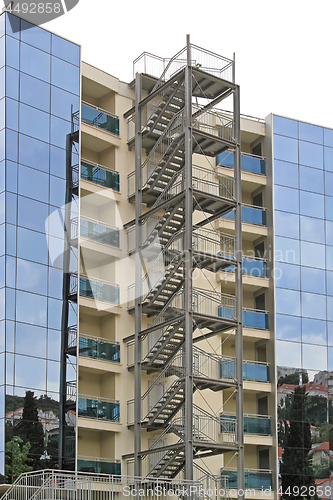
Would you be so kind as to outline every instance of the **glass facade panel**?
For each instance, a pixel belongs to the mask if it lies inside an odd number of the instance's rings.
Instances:
[[[302,240],[311,242],[315,242],[325,244],[325,223],[323,220],[310,217],[300,216],[300,236]]]
[[[275,186],[274,191],[274,205],[275,209],[291,213],[298,214],[299,212],[299,191],[295,189],[291,189],[287,187]]]
[[[277,159],[287,161],[287,162],[298,163],[298,141],[289,137],[285,137],[277,135],[274,135],[274,158]]]
[[[301,342],[301,317],[283,315],[281,314],[276,314],[276,338],[280,340],[287,340],[295,342]]]
[[[310,167],[300,166],[300,189],[303,190],[321,194],[324,194],[324,172],[320,170],[316,169]]]
[[[323,144],[324,134],[323,128],[321,127],[302,122],[299,122],[299,139],[305,141],[307,141],[319,144]]]
[[[300,316],[300,294],[298,291],[279,289],[278,287],[276,290],[276,312],[282,314],[293,315]]]
[[[283,212],[276,210],[274,214],[275,216],[275,234],[281,236],[298,239],[299,237],[299,227],[300,223],[299,219],[299,215]]]
[[[282,135],[297,139],[298,137],[298,122],[294,120],[288,119],[278,116],[273,115],[275,116],[273,118],[274,134],[277,134]]]
[[[4,147],[6,143],[6,162],[0,163],[0,222],[6,218],[5,224],[0,225],[0,356],[4,351],[5,361],[0,360],[1,366],[6,368],[5,372],[0,370],[0,394],[0,422],[4,422],[4,415],[13,428],[6,430],[6,442],[19,433],[22,424],[22,412],[14,415],[13,411],[29,405],[38,416],[38,421],[26,423],[40,428],[40,441],[38,445],[31,440],[32,469],[44,469],[47,457],[47,467],[53,468],[62,461],[62,468],[73,468],[75,453],[75,404],[70,419],[66,405],[60,419],[59,402],[73,386],[60,381],[60,360],[67,359],[61,348],[61,339],[68,326],[61,332],[61,320],[63,308],[67,308],[71,326],[77,325],[76,304],[68,304],[63,290],[64,278],[61,257],[57,262],[58,270],[49,262],[47,230],[55,231],[47,222],[49,213],[62,206],[65,199],[66,179],[66,136],[70,130],[70,103],[78,108],[79,94],[69,95],[67,89],[80,89],[80,68],[61,60],[62,73],[56,77],[66,83],[65,87],[54,89],[51,83],[51,61],[57,67],[51,56],[51,33],[11,16],[14,23],[30,28],[23,30],[12,30],[8,14],[0,15],[0,24],[7,18],[6,51],[6,88],[5,83],[5,71],[0,69],[0,88],[7,91],[7,117],[6,128],[1,130],[4,124],[0,99],[0,161],[4,158]],[[63,457],[58,457],[59,424],[61,420],[66,427]],[[76,358],[71,356],[64,367],[70,380],[76,380]],[[62,56],[69,59],[80,54],[79,47],[65,41],[69,53]],[[10,464],[6,462],[7,483],[15,479],[15,473]],[[54,155],[55,148],[50,147],[51,140],[63,147],[62,154]],[[6,281],[4,288],[2,270],[6,258]],[[5,443],[0,438],[0,456],[4,456]],[[0,64],[4,43],[0,40]],[[52,422],[42,423],[46,413]],[[4,463],[0,462],[0,474],[4,475]],[[77,263],[73,260],[73,271],[77,271]],[[50,176],[50,162],[52,171],[57,177]],[[71,400],[75,403],[76,389]],[[77,201],[73,194],[73,208]],[[59,114],[51,118],[52,111]],[[63,114],[68,107],[68,115]],[[6,322],[6,331],[2,326]]]
[[[299,141],[299,163],[302,165],[314,167],[319,169],[323,169],[323,146],[318,145],[307,142]]]
[[[276,262],[275,265],[275,275],[274,273],[276,287],[289,289],[294,290],[300,290],[300,266],[278,262]]]

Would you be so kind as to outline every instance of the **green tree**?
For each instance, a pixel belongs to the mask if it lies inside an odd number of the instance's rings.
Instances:
[[[299,385],[300,383],[300,374],[299,372],[295,372],[278,378],[278,387],[284,384]],[[302,382],[303,384],[308,383],[308,375],[306,372],[302,372]]]
[[[29,460],[28,455],[30,448],[30,443],[26,442],[24,445],[22,439],[18,436],[14,436],[12,440],[7,442],[5,447],[6,457],[5,469],[6,481],[8,483],[12,483],[21,473],[33,471],[33,467],[29,465],[30,459]]]
[[[14,433],[22,439],[25,445],[28,441],[30,444],[30,448],[29,457],[32,461],[33,470],[37,470],[41,468],[41,457],[45,452],[43,425],[38,421],[38,413],[36,401],[34,397],[34,392],[30,391],[26,391],[24,402],[22,419],[19,422],[15,427]]]
[[[305,485],[307,493],[309,487],[315,485],[312,464],[308,454],[311,449],[311,438],[310,423],[306,421],[306,398],[307,400],[306,388],[298,386],[294,391],[291,404],[289,424],[285,423],[285,446],[280,468],[282,489],[283,493],[287,491],[293,492],[293,487],[299,487],[299,492]],[[304,497],[296,495],[292,498],[301,500]],[[290,499],[288,494],[282,498]],[[308,492],[305,498],[311,498]]]

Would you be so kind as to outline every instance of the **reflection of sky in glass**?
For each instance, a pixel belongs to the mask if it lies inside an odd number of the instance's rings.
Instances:
[[[314,370],[327,370],[327,347],[322,346],[302,344],[302,366]]]
[[[15,355],[15,385],[23,387],[29,387],[33,389],[38,389],[46,392],[46,359],[35,358],[28,356]]]
[[[288,342],[277,340],[276,343],[276,354],[277,366],[285,366],[297,368],[301,368],[301,344],[299,343]]]

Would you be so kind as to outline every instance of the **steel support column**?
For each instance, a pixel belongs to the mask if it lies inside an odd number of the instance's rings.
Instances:
[[[192,86],[190,37],[187,34],[187,66],[185,72],[185,215],[184,253],[185,261],[185,302],[184,306],[185,312],[185,478],[189,480],[193,479],[193,371],[193,323],[192,300],[192,272],[193,268],[192,247],[193,215],[192,168]]]
[[[141,338],[139,334],[141,330],[142,310],[141,302],[142,298],[142,267],[141,256],[142,234],[142,227],[140,221],[140,217],[142,213],[142,147],[141,124],[141,110],[140,103],[142,96],[142,74],[136,73],[135,84],[135,222],[136,226],[135,230],[136,236],[135,259],[135,346],[134,375],[135,379],[134,396],[134,476],[141,476],[141,460],[139,454],[141,450],[141,361],[142,357]]]
[[[237,463],[237,478],[238,496],[239,500],[243,500],[244,496],[244,450],[243,415],[243,348],[242,325],[242,226],[241,183],[240,148],[241,144],[240,131],[240,89],[236,84],[234,95],[234,134],[236,143],[234,169],[236,202],[235,217],[235,252],[237,264],[236,267],[236,286],[235,290],[236,294],[236,318],[237,322],[236,337],[236,377],[238,384],[238,388],[236,400],[237,433],[238,437],[239,449]]]

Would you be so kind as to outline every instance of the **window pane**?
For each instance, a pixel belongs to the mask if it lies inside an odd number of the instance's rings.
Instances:
[[[46,112],[50,112],[50,86],[49,84],[38,79],[32,77],[21,72],[20,79],[20,100],[24,103],[39,109]]]
[[[325,246],[314,243],[306,242],[301,241],[301,265],[322,269],[326,268],[325,267]]]
[[[73,108],[73,112],[79,110],[79,97],[72,94],[68,92],[62,90],[55,86],[51,86],[51,114],[55,115],[68,121],[71,121],[71,113]]]
[[[276,317],[276,338],[279,339],[293,341],[301,341],[301,318],[294,316],[288,316],[277,314]]]
[[[326,327],[326,321],[322,321],[318,320],[303,318],[302,321],[302,341],[307,343],[316,344],[326,345],[327,340]]]
[[[276,343],[276,350],[277,366],[283,366],[297,368],[301,368],[301,345],[300,343],[280,341],[278,340]]]
[[[80,47],[66,40],[55,35],[52,35],[52,54],[57,57],[65,60],[77,66],[81,65],[80,64]]]
[[[46,326],[47,317],[46,313],[47,309],[47,298],[43,296],[38,295],[21,291],[16,291],[17,313],[17,320],[23,322],[33,324],[40,326]]]
[[[327,348],[320,346],[302,344],[302,367],[307,370],[327,370]]]
[[[327,290],[328,295],[329,295],[333,296],[333,272],[327,271],[326,272]]]
[[[318,194],[314,194],[310,192],[300,191],[300,212],[302,215],[306,215],[320,218],[324,219],[324,196]]]
[[[299,192],[298,190],[280,186],[274,186],[274,209],[279,210],[295,213],[299,213]]]
[[[66,148],[66,140],[67,134],[71,133],[71,123],[67,121],[61,119],[51,115],[51,144],[60,147],[64,149]]]
[[[315,269],[307,267],[301,267],[301,275],[302,291],[315,293],[322,294],[326,294],[325,279],[325,271],[320,269]]]
[[[5,171],[6,173],[5,165],[5,161],[1,161],[3,162],[0,162],[0,192],[3,192],[5,189]]]
[[[7,184],[6,189],[14,193],[17,193],[17,164],[13,162],[9,161],[6,161],[6,180]]]
[[[7,256],[6,259],[6,286],[9,287],[15,288],[16,286],[16,260],[15,258],[11,256]]]
[[[18,40],[9,36],[6,36],[6,65],[18,70],[19,68],[19,47],[20,45]]]
[[[6,99],[6,126],[11,129],[16,130],[14,131],[18,130],[18,102],[14,100],[10,99]]]
[[[309,217],[301,216],[300,218],[301,230],[301,239],[305,241],[316,242],[325,244],[325,233],[324,224],[325,224],[324,220]]]
[[[289,119],[274,115],[273,120],[274,133],[284,135],[289,137],[298,138],[298,122],[294,120]]]
[[[55,206],[60,207],[61,207],[65,204],[66,198],[66,181],[57,177],[51,176],[50,177],[50,203]]]
[[[23,197],[19,197],[19,203],[18,224],[23,227],[41,232],[45,232],[45,223],[48,216],[48,205]]]
[[[333,148],[328,147],[324,147],[324,162],[325,170],[333,172]]]
[[[2,98],[0,101],[0,130],[2,130],[5,126],[5,102],[6,102],[5,98]],[[8,116],[7,118],[7,124],[8,122]],[[7,100],[8,102],[8,99]]]
[[[6,15],[6,31],[7,35],[10,35],[19,39],[20,38],[21,26],[21,19],[9,13],[7,14]]]
[[[276,291],[276,313],[295,315],[297,316],[300,315],[300,292],[296,291],[281,289],[277,288]]]
[[[0,68],[2,68],[5,64],[5,37],[3,36],[1,36],[0,41]]]
[[[329,196],[325,196],[325,216],[327,220],[332,221],[333,221],[333,198]]]
[[[300,290],[300,266],[289,264],[277,262],[275,264],[275,281],[276,287],[296,290]]]
[[[313,125],[302,122],[299,122],[299,139],[302,140],[311,142],[319,144],[323,144],[323,128],[318,126]]]
[[[310,166],[321,169],[323,168],[323,146],[318,145],[307,142],[299,141],[299,163],[303,165]]]
[[[79,95],[80,81],[80,72],[79,68],[72,65],[62,60],[52,56],[52,76],[51,83],[54,85],[74,94]]]
[[[22,19],[21,22],[22,23],[21,40],[26,43],[44,51],[50,52],[51,46],[51,33],[32,24]]]
[[[26,135],[20,134],[19,139],[19,161],[20,163],[45,172],[49,173],[49,144],[45,142],[40,141]]]
[[[49,196],[49,177],[47,174],[31,168],[19,165],[19,181],[18,186],[19,194],[44,202],[48,202]]]
[[[59,391],[60,383],[60,364],[59,362],[51,361],[47,361],[47,391]]]
[[[296,139],[292,139],[288,137],[278,136],[280,135],[274,135],[274,158],[287,161],[294,163],[298,163],[298,142]]]
[[[294,239],[299,238],[299,217],[300,216],[284,212],[276,211],[274,212],[275,222],[275,234],[281,236],[289,237]]]
[[[21,43],[21,71],[35,77],[50,83],[50,55],[44,52],[24,43]]]
[[[16,224],[17,222],[17,195],[7,192],[6,195],[6,221],[11,224]]]
[[[20,132],[22,133],[43,141],[48,142],[49,138],[49,130],[50,126],[49,119],[49,115],[46,113],[21,103],[20,106]]]
[[[35,263],[27,260],[17,259],[17,289],[19,289],[45,295],[47,294],[47,266]]]
[[[46,359],[35,358],[28,356],[15,355],[15,385],[23,387],[28,387],[32,389],[38,389],[46,392]]]
[[[323,295],[319,295],[311,293],[301,292],[302,310],[302,315],[305,317],[326,320],[326,296]]]
[[[65,179],[66,177],[66,153],[65,149],[61,149],[57,147],[53,146],[50,146],[50,172],[51,174]]]
[[[324,180],[323,171],[316,169],[310,167],[300,166],[300,189],[311,192],[323,194],[324,192]]]
[[[51,330],[49,328],[48,333],[47,354],[47,358],[50,359],[58,361],[60,360],[61,346],[61,331]],[[59,371],[60,373],[60,369],[59,367]]]
[[[17,253],[18,257],[25,259],[38,262],[44,264],[48,264],[48,252],[46,236],[43,234],[21,228],[18,228],[18,244]]]
[[[288,238],[285,238],[277,236],[275,239],[275,261],[287,262],[295,264],[300,264],[300,244],[299,240],[292,239]]]
[[[327,246],[326,249],[326,269],[332,271],[333,271],[333,247]]]
[[[16,353],[26,355],[46,358],[46,350],[47,330],[44,328],[17,322],[16,327],[16,340],[15,349]]]
[[[19,77],[20,73],[16,70],[9,67],[7,67],[6,70],[6,96],[14,99],[17,100],[19,99]]]
[[[62,311],[62,307],[63,301],[50,298],[48,300],[48,327],[56,330],[60,330],[61,328]]]

